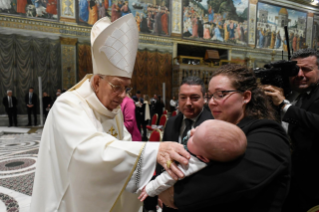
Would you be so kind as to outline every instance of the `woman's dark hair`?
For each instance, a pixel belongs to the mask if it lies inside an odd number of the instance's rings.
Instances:
[[[242,65],[234,64],[229,64],[222,66],[217,70],[212,73],[212,78],[218,75],[223,75],[229,77],[232,82],[232,86],[236,89],[242,91],[247,91],[247,90],[251,91],[251,98],[250,102],[246,106],[245,117],[253,117],[257,119],[267,119],[276,120],[275,110],[271,104],[268,98],[264,93],[257,82],[257,80],[253,71]]]

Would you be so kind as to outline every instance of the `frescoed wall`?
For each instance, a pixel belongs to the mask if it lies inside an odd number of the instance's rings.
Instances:
[[[291,48],[295,51],[302,48],[305,48],[306,39],[307,13],[287,8],[259,2],[258,5],[257,20],[256,43],[256,48],[270,49],[283,51],[287,51],[287,43],[285,37],[284,26],[288,26],[289,42]]]
[[[314,16],[313,29],[313,40],[312,44],[313,42],[312,48],[314,48],[318,50],[319,48],[319,16],[317,15]]]
[[[19,15],[23,17],[32,18],[57,19],[58,19],[58,0],[1,0],[0,3],[0,13],[12,15]]]
[[[248,17],[248,0],[204,0],[200,2],[199,1],[189,0],[187,6],[184,6],[183,11],[183,37],[188,38],[219,42],[240,45],[247,45],[248,29],[247,19]]]
[[[106,16],[110,18],[112,22],[116,20],[124,15],[131,13],[135,16],[135,19],[138,26],[139,32],[144,33],[158,35],[170,35],[169,29],[170,17],[170,0],[132,0],[128,1],[110,0],[78,0],[79,4],[79,14],[78,12],[79,19],[79,23],[83,23],[87,25],[92,25],[98,20]]]

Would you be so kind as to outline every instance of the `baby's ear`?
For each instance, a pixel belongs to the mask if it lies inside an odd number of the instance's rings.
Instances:
[[[198,158],[204,162],[207,163],[211,162],[210,161],[209,159],[203,156],[197,155],[197,159]]]

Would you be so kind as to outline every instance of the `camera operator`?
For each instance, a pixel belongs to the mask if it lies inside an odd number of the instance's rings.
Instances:
[[[288,125],[288,135],[290,136],[292,144],[292,178],[290,190],[282,211],[285,212],[298,211],[305,212],[314,208],[319,209],[319,171],[318,167],[319,163],[319,92],[318,84],[319,80],[319,72],[318,68],[319,60],[319,55],[314,49],[303,49],[294,53],[291,60],[297,61],[297,66],[299,66],[299,71],[297,75],[289,78],[290,85],[292,90],[289,100],[285,99],[283,89],[270,85],[264,85],[263,88],[266,94],[271,97],[273,102],[280,110],[283,123]]]

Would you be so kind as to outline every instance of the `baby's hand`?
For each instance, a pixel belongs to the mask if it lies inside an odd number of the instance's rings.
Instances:
[[[146,193],[145,187],[144,187],[141,193],[138,198],[142,203],[148,196],[147,191]]]

